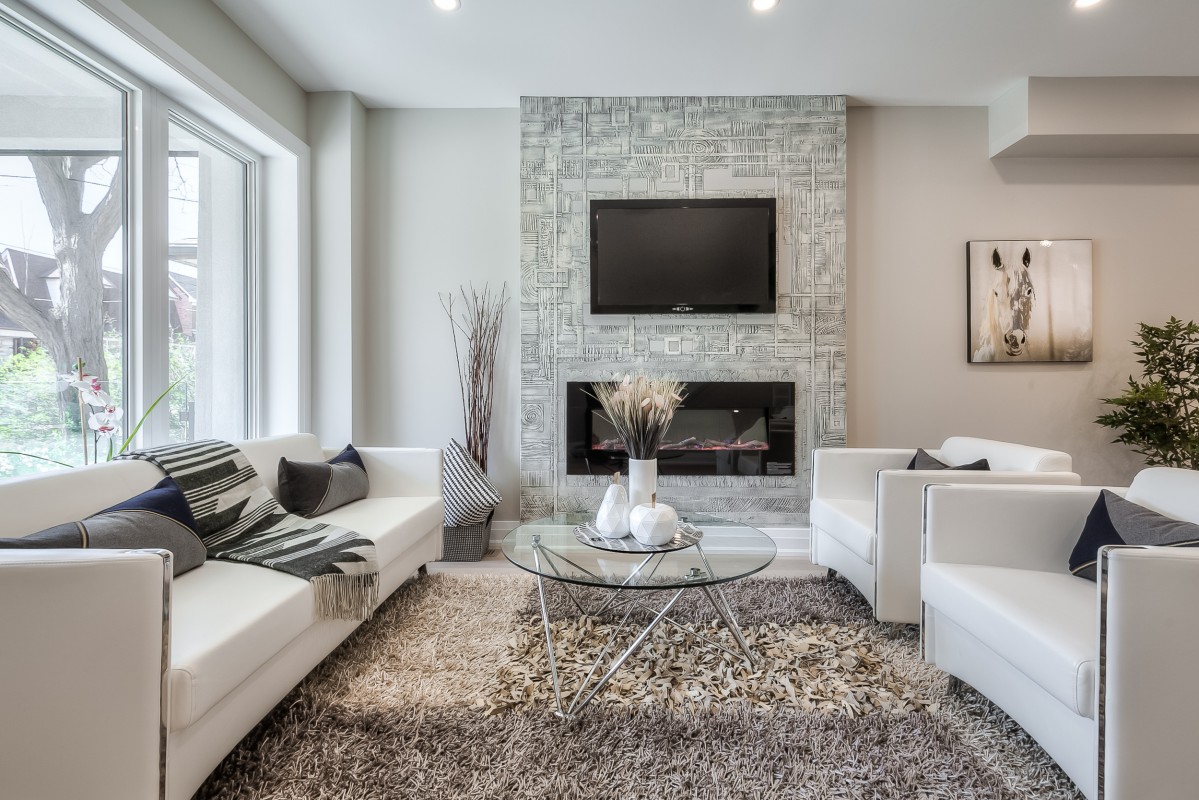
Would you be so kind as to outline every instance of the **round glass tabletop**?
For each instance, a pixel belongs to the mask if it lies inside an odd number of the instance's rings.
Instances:
[[[503,554],[516,566],[543,577],[577,584],[612,588],[665,589],[718,584],[746,577],[762,570],[775,559],[776,546],[770,537],[753,527],[707,515],[689,514],[680,517],[703,531],[703,536],[696,545],[671,552],[625,553],[596,548],[580,542],[574,535],[574,527],[592,520],[590,514],[561,513],[520,525],[509,533],[502,542]]]

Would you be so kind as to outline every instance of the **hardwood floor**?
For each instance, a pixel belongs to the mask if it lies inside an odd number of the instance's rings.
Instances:
[[[491,549],[480,562],[437,562],[428,565],[428,573],[433,574],[481,574],[518,572],[519,568],[509,562],[498,549]],[[759,574],[765,576],[788,577],[799,577],[824,574],[826,570],[822,567],[814,566],[808,559],[800,557],[777,557],[768,568]]]

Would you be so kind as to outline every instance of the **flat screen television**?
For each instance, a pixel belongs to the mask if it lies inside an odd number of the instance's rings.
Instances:
[[[740,312],[769,313],[776,310],[776,200],[772,198],[590,200],[591,260],[591,312],[595,314]]]

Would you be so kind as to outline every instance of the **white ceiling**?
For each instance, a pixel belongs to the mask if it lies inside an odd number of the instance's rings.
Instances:
[[[1105,0],[1098,7],[1076,11],[1067,0],[782,0],[775,12],[751,13],[747,0],[462,0],[462,10],[447,14],[426,0],[213,0],[308,91],[352,90],[370,107],[514,107],[521,95],[625,96],[629,95],[848,94],[852,103],[874,105],[987,105],[1022,76],[1199,75],[1199,0]]]

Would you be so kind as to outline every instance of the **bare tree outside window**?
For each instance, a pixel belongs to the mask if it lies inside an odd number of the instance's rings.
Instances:
[[[0,451],[18,451],[69,463],[81,463],[79,412],[70,396],[60,393],[56,378],[80,358],[119,403],[123,399],[126,255],[122,233],[126,218],[125,188],[127,157],[125,129],[126,93],[72,58],[13,25],[0,23],[0,212]],[[0,454],[0,477],[53,467],[50,462]]]

